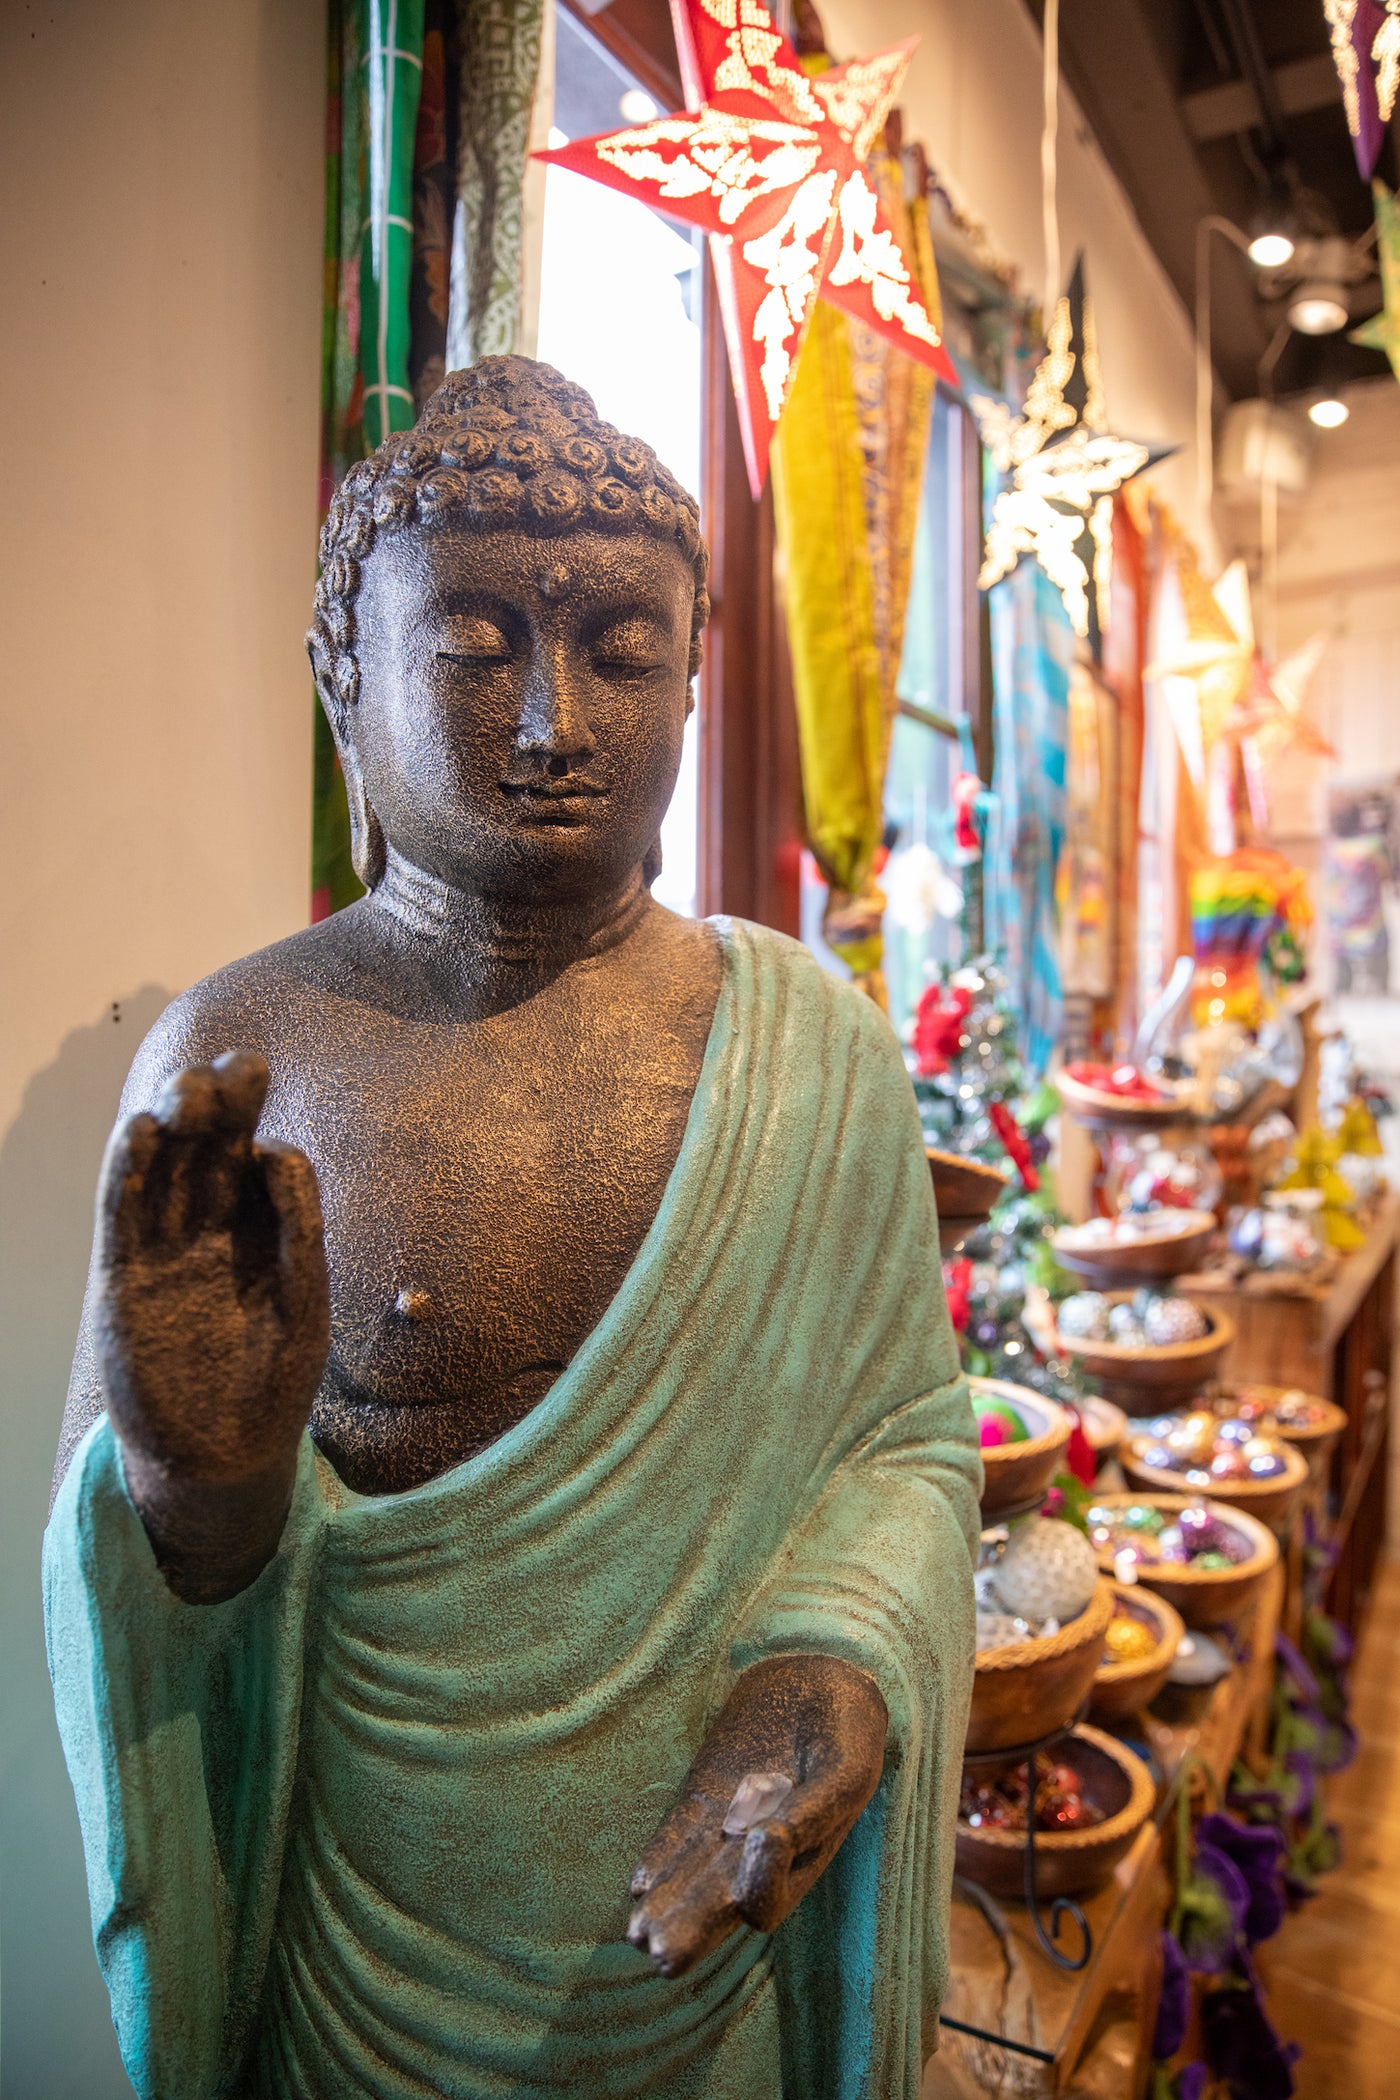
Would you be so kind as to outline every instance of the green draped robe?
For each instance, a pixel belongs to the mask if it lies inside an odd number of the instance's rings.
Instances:
[[[784,937],[725,921],[722,987],[684,1139],[657,1217],[613,1305],[543,1401],[500,1441],[415,1491],[377,1499],[349,1491],[307,1438],[279,1553],[246,1592],[216,1607],[186,1606],[166,1588],[127,1493],[111,1424],[97,1421],[72,1461],[45,1540],[45,1603],[59,1723],[83,1825],[95,1941],[132,2083],[153,2100],[244,2094],[262,2100],[464,2100],[571,2093],[581,2100],[915,2100],[944,1980],[954,1812],[973,1651],[971,1565],[981,1461],[940,1284],[936,1221],[912,1091],[883,1016]],[[625,1940],[630,1870],[669,1807],[738,1669],[784,1651],[839,1655],[877,1680],[891,1716],[883,1782],[830,1870],[775,1935],[740,1929],[685,1979],[663,1981]]]

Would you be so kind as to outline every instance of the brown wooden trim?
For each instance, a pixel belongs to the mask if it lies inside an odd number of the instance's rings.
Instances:
[[[711,550],[713,611],[701,679],[701,772],[700,909],[750,918],[796,935],[800,925],[801,792],[796,724],[785,630],[775,589],[772,491],[755,504],[749,490],[718,299],[707,265],[704,312],[704,448],[702,514]]]
[[[559,0],[567,12],[580,22],[637,80],[667,113],[682,108],[684,100],[668,0],[610,0],[610,4],[593,11],[580,0]]]

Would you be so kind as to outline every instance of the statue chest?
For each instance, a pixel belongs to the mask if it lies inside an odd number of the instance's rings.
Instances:
[[[336,1045],[279,1092],[275,1134],[306,1149],[316,1166],[322,1197],[332,1298],[332,1350],[311,1426],[350,1484],[368,1491],[417,1484],[502,1434],[541,1400],[615,1297],[655,1218],[681,1146],[704,1045],[678,1036],[619,1042],[615,1027],[552,1030],[543,1040],[519,1013],[468,1030],[420,1031],[386,1059],[383,1044]]]

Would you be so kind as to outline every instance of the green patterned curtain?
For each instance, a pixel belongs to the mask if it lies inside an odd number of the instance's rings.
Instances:
[[[530,117],[538,76],[542,0],[329,0],[326,211],[322,369],[321,517],[346,470],[394,431],[408,428],[447,367],[450,306],[455,363],[518,347],[520,320],[522,194]],[[333,740],[318,705],[315,713],[312,916],[321,919],[363,893],[351,865],[348,811]]]

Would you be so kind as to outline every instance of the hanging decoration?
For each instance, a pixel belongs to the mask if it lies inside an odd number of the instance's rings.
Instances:
[[[329,16],[320,501],[322,518],[345,471],[392,432],[408,429],[447,366],[518,346],[521,309],[521,193],[529,115],[538,75],[542,0],[331,0]],[[321,919],[363,894],[352,866],[344,784],[330,731],[318,705],[314,719],[312,918]]]
[[[1400,203],[1383,182],[1376,180],[1372,185],[1376,211],[1377,249],[1381,275],[1383,304],[1380,311],[1349,334],[1353,343],[1385,352],[1396,378],[1400,379]]]
[[[1333,56],[1342,89],[1344,109],[1358,169],[1364,181],[1372,178],[1400,80],[1400,0],[1326,0],[1324,12],[1329,29]]]
[[[689,110],[550,150],[538,157],[605,183],[708,232],[752,490],[757,498],[766,478],[772,435],[792,387],[799,354],[819,297],[956,384],[938,324],[919,289],[917,270],[895,231],[866,165],[881,136],[917,39],[872,56],[810,74],[759,0],[673,0],[673,24]]]
[[[1242,560],[1231,564],[1211,589],[1190,562],[1179,559],[1178,571],[1188,622],[1187,639],[1146,673],[1149,677],[1180,682],[1172,697],[1180,702],[1183,686],[1191,690],[1204,779],[1207,825],[1212,852],[1226,856],[1240,844],[1240,788],[1242,780],[1252,826],[1262,836],[1269,830],[1267,766],[1286,752],[1297,751],[1316,757],[1336,756],[1307,714],[1307,699],[1327,638],[1318,634],[1270,668],[1257,648],[1247,570]]]
[[[829,886],[822,924],[825,942],[847,963],[857,984],[883,1006],[887,997],[883,972],[885,895],[876,876],[885,824],[884,791],[902,658],[912,558],[933,406],[934,373],[875,331],[824,299],[816,305],[772,451],[774,518],[779,547],[798,727],[807,839]],[[891,118],[873,141],[864,171],[901,253],[909,258],[920,303],[932,315],[940,311],[920,156],[899,151],[897,118]],[[800,67],[817,84],[837,72],[817,40],[820,28],[809,11]]]
[[[1109,432],[1092,314],[1081,256],[1051,319],[1044,356],[1034,373],[1019,415],[1004,402],[977,394],[970,403],[1001,484],[994,498],[978,585],[987,589],[1011,572],[1023,554],[1030,552],[1060,592],[1074,630],[1098,653],[1107,619],[1112,566],[1113,496],[1123,485],[1176,448],[1150,445]]]

